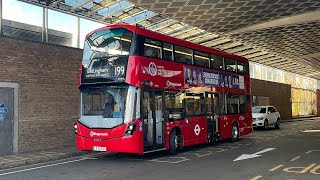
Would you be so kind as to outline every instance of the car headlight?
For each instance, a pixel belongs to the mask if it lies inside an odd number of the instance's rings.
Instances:
[[[259,118],[256,119],[258,120],[263,120],[265,118],[261,117]]]

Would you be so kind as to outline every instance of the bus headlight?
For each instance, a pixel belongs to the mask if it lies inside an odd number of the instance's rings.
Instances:
[[[125,132],[125,136],[128,136],[133,135],[134,131],[135,133],[136,128],[136,124],[135,123],[133,124],[128,124],[128,125]]]

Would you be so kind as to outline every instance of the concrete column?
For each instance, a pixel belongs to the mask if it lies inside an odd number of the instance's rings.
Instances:
[[[48,43],[48,9],[49,8],[45,7],[45,42]]]
[[[316,100],[317,112],[317,116],[320,117],[320,80],[317,80],[317,85],[316,96]]]
[[[48,9],[47,7],[43,7],[43,19],[42,34],[42,42],[48,43]]]
[[[43,6],[43,12],[42,17],[43,15],[42,22],[43,20],[42,29],[42,42],[45,42],[45,9]]]
[[[80,48],[80,17],[77,17],[77,48]]]
[[[2,6],[2,0],[0,0],[0,35],[2,35],[3,34],[2,29],[2,11],[3,7]]]

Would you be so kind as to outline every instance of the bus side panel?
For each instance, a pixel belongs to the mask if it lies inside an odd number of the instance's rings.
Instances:
[[[233,122],[237,122],[238,126],[239,134],[239,136],[244,136],[242,135],[250,134],[252,131],[252,118],[250,113],[246,113],[248,114],[244,114],[238,115],[240,114],[234,115],[229,115],[221,116],[220,118],[220,122],[221,140],[228,139],[232,137],[232,133],[231,131]]]
[[[224,116],[220,116],[220,136],[221,140],[222,140],[226,139],[231,138],[231,126],[232,121],[230,117],[225,115]]]
[[[251,87],[250,89],[251,83],[250,82],[251,80],[249,75],[245,76],[244,76],[245,90],[246,95],[247,94],[251,94]]]
[[[188,146],[194,144],[193,140],[194,141],[196,141],[192,138],[192,134],[190,133],[194,132],[191,130],[192,126],[187,124],[186,120],[180,120],[176,121],[168,122],[166,124],[166,149],[169,149],[170,139],[170,134],[174,128],[176,128],[180,129],[182,134],[183,140],[183,146]]]
[[[244,115],[241,115],[239,118],[239,128],[240,136],[245,135],[252,133],[253,130],[252,125],[252,116],[251,111]]]
[[[132,85],[137,87],[141,87],[141,83],[142,79],[141,74],[142,76],[141,67],[141,60],[136,56],[129,56],[127,68],[126,75],[126,80],[125,82]]]
[[[179,120],[181,121],[175,121],[167,122],[165,126],[165,136],[166,142],[165,140],[166,144],[165,147],[167,151],[169,149],[170,141],[170,135],[174,128],[176,128],[180,129],[182,134],[184,134],[184,130],[181,125],[181,122],[184,120]],[[185,146],[185,144],[183,141],[183,146]]]
[[[167,128],[166,129],[166,149],[169,149],[170,135],[171,132],[174,127],[179,128],[181,131],[183,139],[183,146],[189,146],[203,143],[207,143],[207,124],[205,115],[200,117],[189,117],[183,120],[170,122],[166,123]]]
[[[185,131],[186,133],[190,135],[191,140],[189,141],[188,145],[192,145],[204,143],[207,143],[207,121],[206,116],[199,116],[197,117],[188,117],[188,124],[185,126],[187,126],[189,131]],[[186,136],[185,134],[184,137]]]
[[[183,138],[184,146],[189,146],[193,145],[197,143],[197,136],[195,134],[194,130],[196,125],[199,124],[199,119],[196,117],[188,117],[181,121],[180,120],[180,124],[182,129],[182,134]]]
[[[201,118],[199,124],[201,128],[201,131],[199,135],[199,139],[198,140],[200,144],[203,143],[207,143],[208,141],[208,136],[207,138],[208,132],[207,121],[207,117],[205,116]]]

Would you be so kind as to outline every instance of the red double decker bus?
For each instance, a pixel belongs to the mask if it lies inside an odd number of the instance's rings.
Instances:
[[[154,151],[167,150],[173,154],[180,148],[193,145],[227,139],[238,140],[239,136],[245,135],[252,132],[252,122],[250,96],[250,87],[249,66],[247,58],[241,57],[154,32],[135,26],[118,24],[98,29],[87,35],[85,42],[79,82],[79,88],[81,92],[81,115],[75,125],[77,147],[81,150],[86,150],[133,153],[141,154]]]

